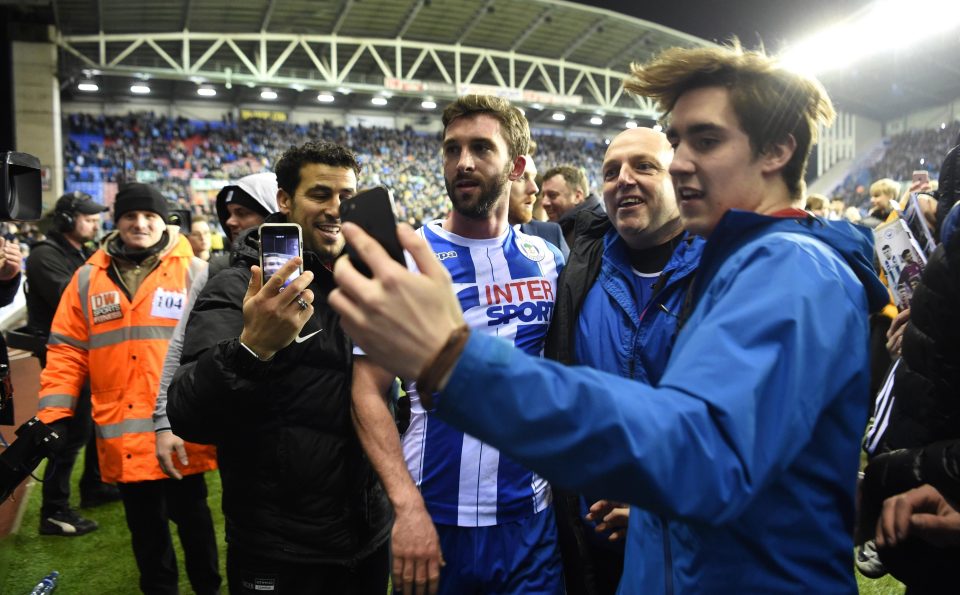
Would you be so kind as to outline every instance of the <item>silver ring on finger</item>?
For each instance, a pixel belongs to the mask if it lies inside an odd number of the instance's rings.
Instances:
[[[305,310],[308,308],[309,304],[301,297],[297,297],[296,302],[300,308],[301,310]]]

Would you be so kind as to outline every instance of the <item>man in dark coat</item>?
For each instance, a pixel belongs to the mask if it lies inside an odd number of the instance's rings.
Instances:
[[[338,206],[356,192],[358,165],[353,154],[341,146],[321,141],[289,149],[276,165],[279,213],[266,221],[299,223],[303,231],[304,255],[288,262],[264,285],[259,267],[232,267],[211,278],[197,300],[186,330],[181,365],[169,389],[167,413],[174,433],[188,440],[216,444],[223,486],[223,505],[228,545],[227,570],[230,593],[290,592],[367,593],[384,593],[388,587],[391,508],[356,436],[351,411],[352,345],[325,299],[334,286],[330,265],[343,249]],[[281,291],[282,283],[302,263],[304,272]],[[244,240],[252,243],[252,259],[260,242],[255,229]]]

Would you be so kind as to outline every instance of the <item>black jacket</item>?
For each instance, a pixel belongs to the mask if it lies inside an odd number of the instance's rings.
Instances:
[[[570,365],[574,364],[573,339],[580,312],[586,296],[599,276],[604,246],[604,236],[612,225],[605,213],[589,209],[581,211],[575,219],[574,241],[569,258],[558,282],[555,308],[545,343],[544,357]],[[554,500],[558,531],[558,543],[562,557],[566,588],[569,595],[596,595],[607,590],[598,584],[603,573],[595,566],[599,562],[590,552],[584,532],[584,525],[580,521],[580,497],[577,493],[563,490],[554,485]],[[622,572],[622,556],[611,552],[606,561],[612,572],[619,568]]]
[[[576,237],[575,231],[577,219],[579,214],[584,211],[591,211],[597,214],[606,216],[602,203],[595,194],[591,194],[586,197],[584,201],[560,217],[557,222],[561,226],[565,240],[572,251]]]
[[[314,272],[315,314],[299,334],[302,339],[281,350],[268,362],[257,361],[238,344],[243,324],[241,306],[251,273],[246,266],[235,266],[212,277],[197,300],[187,326],[181,365],[170,387],[167,412],[174,432],[188,441],[217,444],[227,536],[230,545],[257,555],[283,561],[353,565],[387,541],[391,525],[391,508],[354,432],[351,415],[352,344],[339,327],[339,318],[327,304],[327,297],[334,286],[332,275],[314,255],[305,253],[305,268]],[[240,248],[257,244],[257,230],[252,230]],[[237,264],[244,264],[242,250]]]
[[[576,218],[575,241],[558,285],[554,312],[545,343],[545,357],[570,365],[574,363],[573,352],[573,334],[580,311],[587,294],[599,276],[604,245],[603,238],[612,225],[606,214],[588,210]]]
[[[93,252],[74,248],[60,232],[53,230],[48,234],[48,238],[33,245],[26,262],[27,274],[26,301],[28,317],[27,327],[37,335],[49,336],[52,321],[62,294],[75,272]]]
[[[945,494],[960,498],[960,310],[956,307],[960,299],[960,234],[954,234],[946,245],[941,244],[930,259],[914,292],[911,304],[911,319],[903,335],[902,358],[894,377],[892,411],[875,456],[864,471],[861,524],[866,534],[871,532],[884,499],[928,482]]]

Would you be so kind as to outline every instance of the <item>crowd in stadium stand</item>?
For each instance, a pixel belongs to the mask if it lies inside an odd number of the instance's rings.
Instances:
[[[415,225],[444,215],[447,203],[443,184],[436,136],[412,130],[334,126],[327,121],[302,125],[258,119],[235,120],[227,113],[218,121],[201,121],[140,112],[119,116],[72,114],[65,119],[65,156],[67,186],[79,182],[118,182],[134,178],[137,171],[157,173],[154,183],[170,199],[186,204],[191,178],[233,180],[262,169],[270,170],[273,161],[284,149],[308,137],[341,143],[354,149],[363,164],[377,163],[377,168],[365,167],[359,180],[362,187],[385,185],[394,191],[400,218]],[[929,169],[932,179],[938,178],[939,157],[946,153],[960,133],[960,120],[933,129],[911,130],[891,137],[880,159],[863,171],[852,172],[832,195],[857,208],[864,217],[869,209],[869,183],[880,178],[908,179],[914,169]],[[599,167],[605,147],[600,138],[593,142],[579,137],[533,133],[538,146],[536,159],[541,172],[554,165],[573,164],[587,172],[591,189],[597,188]]]
[[[936,178],[941,159],[954,144],[960,132],[960,121],[955,120],[944,126],[932,129],[912,130],[893,136],[887,146],[883,156],[871,169],[871,177],[875,179],[884,178],[907,179],[913,170],[925,169],[931,172],[931,177]]]
[[[137,171],[157,172],[156,185],[171,200],[181,199],[189,194],[189,178],[236,179],[263,169],[270,170],[274,160],[283,150],[308,138],[328,140],[348,146],[356,152],[362,164],[376,163],[376,167],[364,167],[360,180],[361,187],[384,185],[394,191],[401,219],[415,225],[441,216],[446,212],[447,202],[441,172],[440,154],[436,135],[413,130],[334,126],[327,122],[301,125],[258,119],[235,120],[227,115],[218,122],[207,122],[162,116],[143,112],[118,116],[68,115],[65,125],[65,159],[68,188],[72,182],[118,182],[134,178]],[[538,146],[537,161],[542,170],[558,164],[572,164],[585,169],[594,188],[605,145],[584,139],[550,135],[534,135]]]
[[[872,182],[884,178],[890,178],[896,180],[909,180],[914,170],[926,170],[930,172],[930,178],[934,180],[939,178],[940,159],[955,144],[960,132],[960,121],[955,120],[941,127],[918,130],[911,130],[892,136],[885,144],[883,154],[877,162],[859,171],[853,171],[848,174],[839,188],[833,192],[834,197],[843,199],[846,205],[862,208],[864,215],[869,207],[869,187]]]

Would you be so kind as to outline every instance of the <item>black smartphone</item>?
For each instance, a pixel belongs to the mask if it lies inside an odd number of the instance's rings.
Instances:
[[[403,250],[396,235],[397,223],[392,195],[386,188],[376,187],[360,193],[350,199],[341,202],[340,210],[341,222],[353,222],[358,225],[379,242],[393,259],[405,267],[406,263]],[[356,251],[347,243],[346,252],[355,268],[368,277],[372,277],[372,273],[365,263],[359,258]]]
[[[264,285],[283,266],[291,259],[298,256],[302,258],[302,230],[299,224],[293,223],[264,223],[259,227],[260,241],[260,264]],[[284,282],[284,288],[302,273],[302,265]]]

